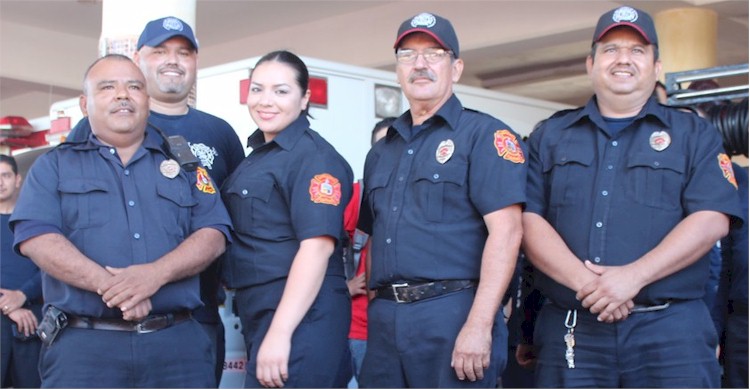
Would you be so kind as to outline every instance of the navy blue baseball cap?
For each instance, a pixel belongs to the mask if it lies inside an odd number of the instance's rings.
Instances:
[[[188,24],[176,17],[170,16],[148,22],[140,36],[137,43],[137,50],[140,50],[144,45],[152,47],[156,47],[165,41],[176,36],[181,36],[190,41],[196,51],[198,50],[198,42],[194,35],[192,28]]]
[[[446,19],[434,14],[428,13],[421,13],[408,19],[402,23],[398,31],[396,40],[394,44],[394,49],[398,49],[400,42],[408,35],[415,32],[422,32],[428,34],[438,42],[444,49],[452,51],[455,57],[459,58],[459,45],[457,36],[451,23]]]
[[[597,24],[592,41],[592,45],[602,39],[603,36],[612,29],[619,26],[627,26],[632,28],[638,32],[648,43],[658,47],[658,39],[655,27],[651,16],[647,13],[638,9],[626,6],[622,6],[606,13],[601,16]]]

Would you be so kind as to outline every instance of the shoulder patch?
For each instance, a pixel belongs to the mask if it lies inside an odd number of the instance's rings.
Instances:
[[[196,170],[196,187],[202,192],[210,194],[215,194],[216,190],[206,170],[202,167],[198,167]]]
[[[730,159],[726,153],[721,153],[717,156],[718,162],[724,177],[729,183],[733,185],[735,189],[738,189],[738,185],[734,175],[732,164]]]
[[[514,163],[525,163],[525,158],[522,149],[515,135],[506,129],[498,130],[494,133],[494,145],[497,150],[499,156]]]
[[[342,193],[341,190],[341,185],[338,179],[327,173],[316,175],[311,179],[309,190],[311,200],[313,203],[326,204],[336,206],[340,205]]]

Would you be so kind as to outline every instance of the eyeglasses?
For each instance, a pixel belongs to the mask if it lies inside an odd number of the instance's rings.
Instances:
[[[415,63],[419,55],[422,55],[426,62],[434,64],[442,60],[447,55],[453,55],[452,51],[439,48],[429,48],[421,52],[410,49],[399,49],[396,53],[396,58],[399,63],[408,64]]]

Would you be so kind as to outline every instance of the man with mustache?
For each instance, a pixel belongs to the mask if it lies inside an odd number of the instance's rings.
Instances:
[[[15,238],[14,249],[34,261],[42,271],[45,314],[37,332],[44,344],[39,364],[43,387],[84,388],[90,387],[121,388],[210,387],[214,382],[209,340],[201,326],[192,316],[192,311],[201,305],[198,274],[222,253],[229,238],[230,220],[215,188],[203,167],[188,171],[181,167],[164,143],[164,138],[151,126],[147,126],[148,98],[145,79],[136,65],[126,56],[108,55],[94,62],[85,74],[80,109],[90,120],[92,135],[84,142],[63,144],[37,159],[29,172],[10,222]]]
[[[189,106],[189,95],[196,81],[199,44],[190,25],[175,17],[170,16],[149,21],[138,39],[134,61],[145,75],[147,89],[150,96],[150,108],[149,123],[162,130],[168,135],[181,135],[187,140],[193,153],[207,170],[218,188],[245,156],[243,147],[236,133],[226,121]],[[212,340],[212,348],[214,355],[216,386],[220,383],[225,355],[224,330],[218,310],[219,304],[223,301],[224,292],[219,279],[220,260],[211,264],[201,275],[201,297],[205,305],[197,309],[194,316],[203,326]],[[84,140],[90,132],[88,128],[88,122],[85,117],[69,134],[68,141]]]
[[[537,127],[529,137],[529,162],[528,201],[523,216],[525,254],[538,271],[534,282],[548,300],[538,317],[533,339],[538,353],[536,377],[538,387],[636,388],[719,387],[719,367],[715,354],[717,335],[702,297],[709,272],[709,249],[729,231],[730,222],[741,223],[736,181],[718,131],[697,115],[659,104],[652,92],[661,68],[658,39],[652,18],[645,12],[624,5],[602,15],[596,27],[586,65],[595,95],[584,107],[557,113]]]
[[[507,330],[498,309],[514,269],[522,234],[521,213],[525,198],[526,165],[521,138],[499,119],[463,107],[453,92],[453,84],[459,81],[463,68],[457,36],[450,22],[438,15],[422,13],[404,21],[398,31],[395,43],[396,74],[411,108],[390,126],[384,139],[373,146],[366,159],[364,175],[364,193],[359,228],[370,235],[369,288],[375,292],[368,310],[368,342],[359,383],[368,388],[496,387],[497,379],[505,364],[507,351]]]

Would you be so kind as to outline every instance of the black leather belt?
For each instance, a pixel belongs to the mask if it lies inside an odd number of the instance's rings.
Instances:
[[[376,292],[376,298],[388,299],[400,303],[409,303],[458,291],[476,286],[476,281],[472,280],[443,280],[439,281],[412,283],[402,283],[394,284],[379,288]]]
[[[181,312],[159,315],[151,315],[142,320],[137,322],[111,318],[101,318],[83,317],[67,314],[68,323],[67,326],[77,328],[116,331],[124,331],[142,333],[149,333],[164,329],[181,322],[191,319],[192,315],[190,311],[181,311]]]

